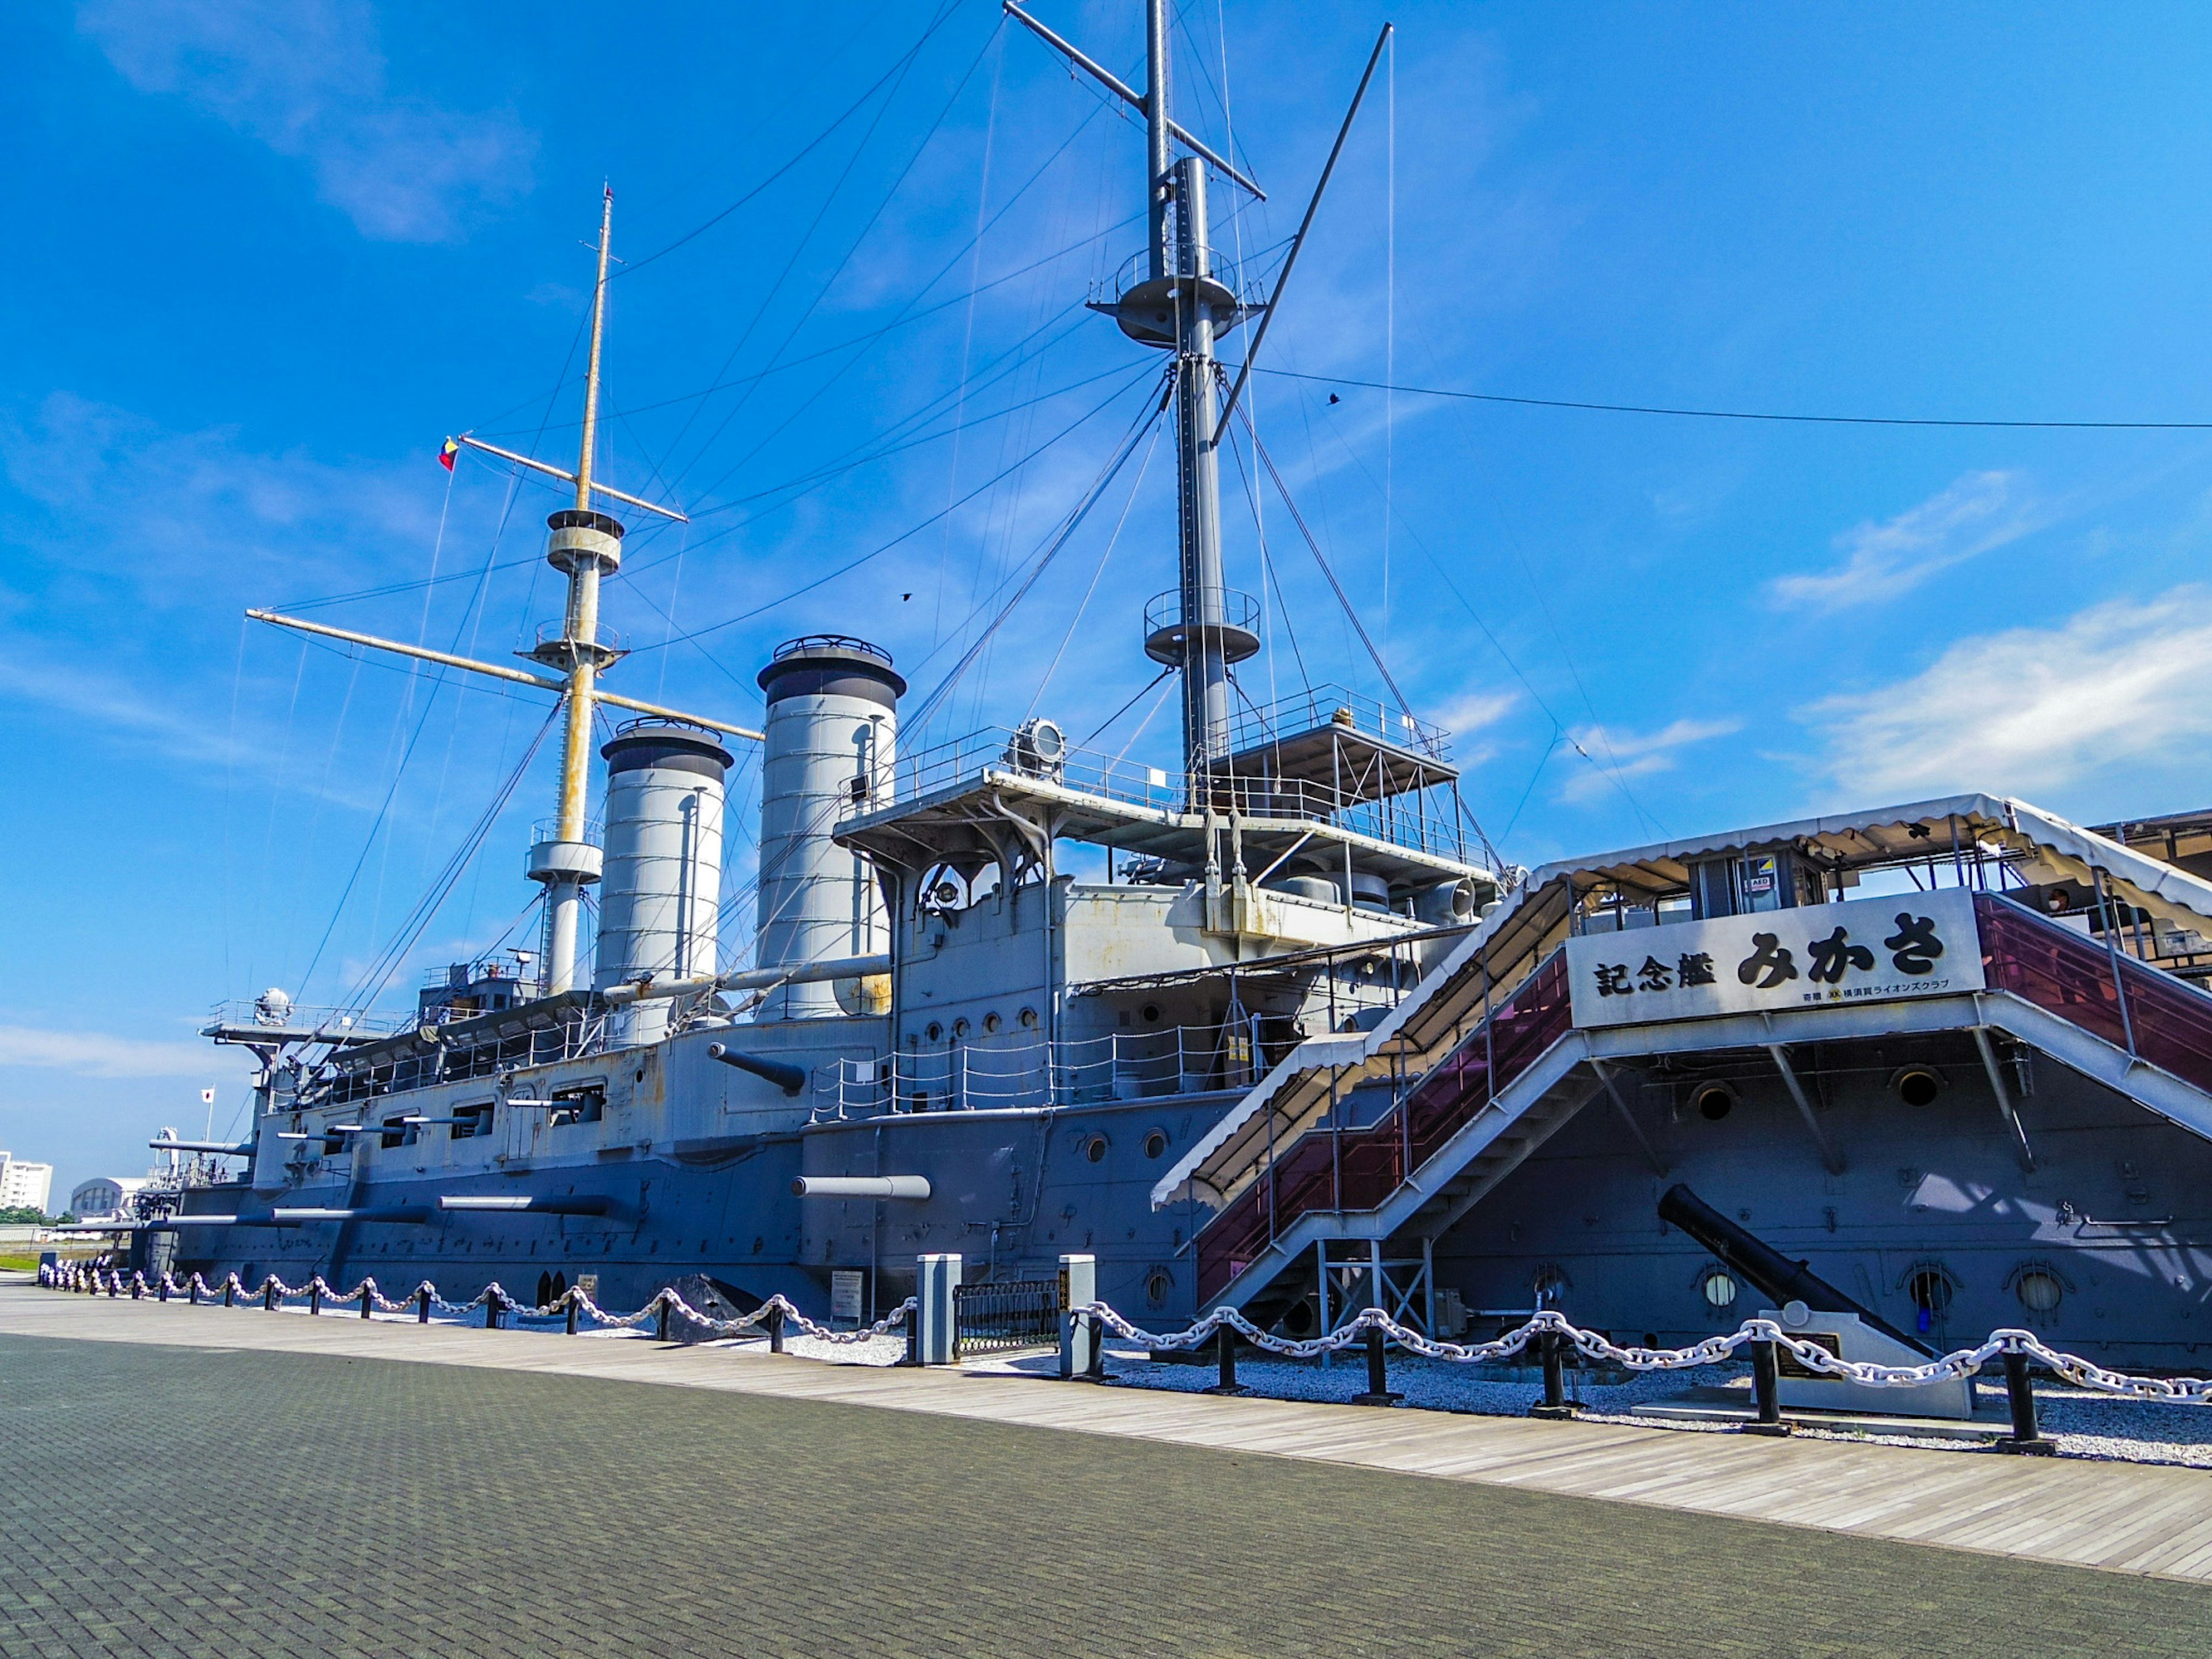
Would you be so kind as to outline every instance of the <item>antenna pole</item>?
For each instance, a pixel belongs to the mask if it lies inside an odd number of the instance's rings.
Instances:
[[[597,673],[617,654],[599,639],[599,600],[602,574],[619,568],[622,524],[592,507],[592,476],[596,443],[613,196],[611,185],[605,191],[574,509],[551,515],[548,560],[568,575],[567,604],[561,638],[542,641],[534,656],[566,672],[566,720],[556,823],[552,838],[533,846],[528,872],[546,885],[545,993],[556,995],[574,989],[583,886],[599,878],[603,851],[588,841],[586,817]]]
[[[1156,282],[1169,273],[1172,258],[1169,207],[1172,191],[1170,100],[1170,44],[1168,33],[1166,0],[1146,0],[1148,72],[1148,91],[1145,104],[1147,125],[1147,170],[1150,237],[1150,273]]]

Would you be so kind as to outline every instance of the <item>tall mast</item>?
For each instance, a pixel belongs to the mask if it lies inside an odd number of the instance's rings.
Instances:
[[[613,195],[610,186],[604,196],[579,459],[574,473],[574,507],[550,516],[549,561],[568,575],[567,602],[560,637],[541,641],[533,656],[565,672],[565,727],[557,815],[552,836],[532,847],[528,873],[545,884],[547,911],[545,934],[546,994],[558,994],[574,988],[583,886],[599,878],[602,850],[587,841],[586,814],[597,674],[618,654],[601,641],[598,625],[600,578],[619,567],[623,524],[592,507],[592,471],[596,442]]]
[[[1141,94],[1031,15],[1015,0],[1003,0],[1006,12],[1146,118],[1148,234],[1145,276],[1120,293],[1110,310],[1129,338],[1174,350],[1178,446],[1179,585],[1174,594],[1159,596],[1146,607],[1146,653],[1182,675],[1184,755],[1190,808],[1200,811],[1216,794],[1208,780],[1231,752],[1229,666],[1257,653],[1256,605],[1240,595],[1233,601],[1223,586],[1217,445],[1223,426],[1218,397],[1217,337],[1242,320],[1245,308],[1214,268],[1206,205],[1207,167],[1263,201],[1265,193],[1229,161],[1172,119],[1171,50],[1166,0],[1146,0],[1147,88]]]

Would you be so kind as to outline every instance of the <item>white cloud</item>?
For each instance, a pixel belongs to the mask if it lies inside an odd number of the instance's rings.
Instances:
[[[1685,718],[1676,720],[1657,732],[1640,734],[1596,726],[1577,728],[1569,734],[1571,744],[1591,762],[1590,769],[1572,774],[1559,793],[1562,800],[1583,802],[1612,790],[1614,781],[1668,771],[1674,769],[1680,749],[1740,730],[1741,721],[1702,721]]]
[[[2113,763],[2160,757],[2212,734],[2212,708],[2203,696],[2203,664],[2212,658],[2212,592],[2183,586],[2146,604],[2118,600],[2094,606],[2054,629],[2021,629],[1959,641],[1919,675],[1862,694],[1826,698],[1798,712],[1827,737],[1830,775],[1853,797],[1886,799],[1974,788],[2011,792],[2054,789]]]
[[[361,0],[83,0],[77,23],[131,85],[142,92],[173,94],[313,169],[322,198],[348,215],[363,234],[379,240],[436,242],[454,236],[467,204],[509,198],[525,185],[535,139],[508,114],[459,112],[390,91],[372,10]]]
[[[1892,598],[1909,591],[1943,569],[2028,535],[2049,520],[2045,505],[2027,493],[2018,473],[1990,471],[1965,475],[1932,498],[1883,523],[1863,523],[1835,538],[1834,546],[1846,556],[1840,567],[1823,574],[1788,575],[1773,581],[1768,592],[1775,602],[1832,610]]]
[[[98,1078],[210,1078],[236,1070],[208,1043],[136,1039],[95,1032],[52,1030],[24,1026],[0,1025],[0,1065],[40,1067]]]
[[[1472,691],[1464,693],[1437,713],[1433,721],[1457,738],[1464,738],[1498,721],[1517,707],[1521,700],[1521,693],[1509,690],[1499,691]]]

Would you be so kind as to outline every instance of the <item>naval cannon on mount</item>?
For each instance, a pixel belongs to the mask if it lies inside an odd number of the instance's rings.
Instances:
[[[1814,1274],[1805,1260],[1793,1261],[1700,1200],[1686,1184],[1676,1183],[1662,1196],[1656,1209],[1661,1220],[1680,1228],[1780,1308],[1796,1301],[1812,1311],[1851,1315],[1862,1324],[1926,1358],[1935,1358],[1935,1349],[1893,1327],[1872,1310]]]

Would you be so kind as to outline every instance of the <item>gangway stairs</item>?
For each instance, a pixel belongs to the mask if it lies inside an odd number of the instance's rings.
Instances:
[[[1366,1241],[1376,1255],[1406,1258],[1408,1241],[1433,1241],[1473,1209],[1585,1105],[1610,1092],[1608,1061],[1675,1053],[1751,1050],[1893,1034],[1972,1033],[2001,1110],[2023,1162],[2033,1159],[1989,1038],[2002,1032],[2197,1135],[2212,1140],[2212,995],[1990,891],[1972,896],[1986,988],[1903,1002],[1830,1004],[1620,1029],[1576,1027],[1566,969],[1566,904],[1540,891],[1458,951],[1371,1040],[1324,1039],[1302,1045],[1159,1184],[1155,1200],[1192,1191],[1219,1204],[1195,1239],[1200,1306],[1234,1305],[1265,1324],[1306,1291],[1303,1271],[1340,1241]],[[1389,1082],[1389,1106],[1360,1127],[1345,1127],[1329,1109],[1351,1085]],[[1448,1032],[1449,1047],[1424,1069],[1421,1052]],[[1635,1129],[1623,1098],[1613,1095],[1623,1119]]]

